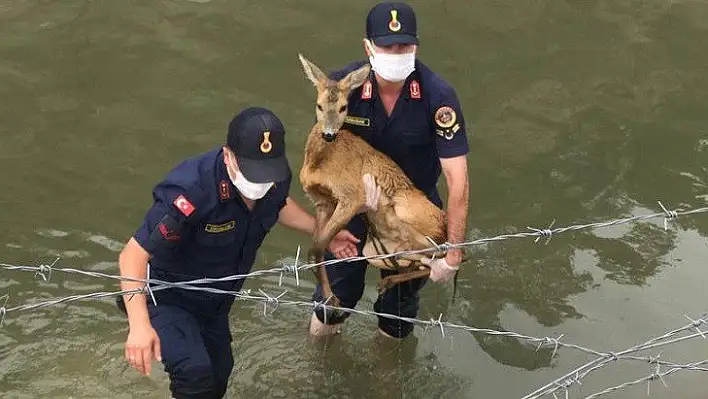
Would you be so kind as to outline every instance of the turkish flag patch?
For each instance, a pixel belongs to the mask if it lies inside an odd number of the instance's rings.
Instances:
[[[188,215],[192,214],[195,209],[194,205],[189,201],[188,201],[184,195],[179,195],[173,202],[173,203],[177,208],[180,212],[181,212],[186,216],[190,216]]]

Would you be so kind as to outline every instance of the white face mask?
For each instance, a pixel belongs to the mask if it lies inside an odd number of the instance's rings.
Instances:
[[[236,188],[247,198],[251,200],[257,200],[265,196],[268,191],[273,185],[275,183],[254,183],[247,180],[240,172],[235,172],[235,178],[232,178],[232,181]]]
[[[366,39],[366,44],[372,56],[369,57],[369,61],[374,71],[387,81],[394,82],[399,82],[405,80],[415,69],[415,52],[400,54],[395,54],[375,53],[374,49],[370,42]]]

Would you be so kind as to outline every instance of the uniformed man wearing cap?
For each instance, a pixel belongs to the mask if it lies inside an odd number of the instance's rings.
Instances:
[[[369,80],[350,94],[345,126],[394,160],[414,183],[433,202],[442,208],[442,202],[436,186],[441,173],[445,175],[448,191],[446,212],[448,220],[448,242],[455,243],[464,241],[468,208],[468,177],[466,156],[468,152],[467,128],[456,92],[451,85],[416,58],[418,41],[416,16],[412,8],[404,3],[388,2],[375,5],[369,12],[366,23],[365,51],[372,68]],[[334,294],[341,300],[341,306],[353,308],[362,296],[367,266],[365,260],[354,264],[328,266],[327,270]],[[374,305],[375,311],[415,318],[419,307],[419,291],[425,283],[425,278],[394,286],[378,298]],[[458,269],[463,256],[459,249],[452,249],[444,259],[424,259],[431,269],[430,279],[434,281],[447,281]],[[310,331],[314,336],[335,333],[348,314],[337,317],[333,314],[327,314],[327,325],[321,308],[311,316]],[[388,337],[404,338],[414,329],[411,323],[379,317],[379,331]],[[361,240],[358,246],[359,254],[364,244],[365,234],[364,219],[358,214],[346,228]],[[332,79],[340,79],[366,62],[361,60],[331,74]],[[312,300],[323,301],[321,286],[317,286]],[[383,277],[393,272],[381,271]],[[327,253],[326,258],[331,259],[333,253]]]
[[[249,273],[261,243],[276,222],[311,235],[315,225],[314,218],[297,205],[288,195],[291,182],[291,172],[285,153],[284,127],[279,119],[267,109],[255,107],[244,110],[233,118],[228,127],[226,145],[181,162],[153,190],[153,202],[140,226],[119,255],[120,276],[145,279],[148,266],[151,279],[175,282],[205,278],[216,278]],[[224,395],[233,364],[228,314],[235,296],[178,288],[153,291],[157,306],[145,295],[119,297],[119,306],[127,312],[130,329],[125,346],[125,359],[140,372],[149,375],[153,358],[163,362],[170,379],[170,390],[174,398],[218,398]],[[335,238],[328,249],[343,256],[355,256],[357,239],[344,229]],[[199,285],[236,292],[242,287],[244,279]],[[141,287],[141,283],[123,281],[122,290],[129,290]]]

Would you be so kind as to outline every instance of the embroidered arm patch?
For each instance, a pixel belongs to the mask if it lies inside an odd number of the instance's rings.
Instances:
[[[147,242],[149,252],[164,250],[171,250],[176,248],[179,244],[181,242],[183,226],[177,219],[168,213],[167,212],[159,221],[149,236]]]
[[[436,144],[440,158],[450,158],[466,154],[469,149],[464,117],[461,110],[457,97],[453,94],[448,93],[445,97],[443,101],[439,102],[432,115],[433,123],[433,128],[436,135]]]

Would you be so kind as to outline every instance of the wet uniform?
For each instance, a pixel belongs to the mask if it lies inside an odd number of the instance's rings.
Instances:
[[[412,181],[433,203],[442,209],[442,202],[436,186],[442,170],[439,158],[449,158],[468,154],[469,149],[464,119],[455,90],[420,61],[416,59],[414,72],[405,80],[401,94],[389,117],[376,91],[376,82],[373,71],[362,86],[352,91],[348,100],[348,114],[343,127],[350,130],[395,161]],[[367,264],[364,260],[340,265],[326,266],[334,294],[341,300],[341,306],[353,308],[363,294]],[[393,287],[385,292],[374,304],[374,311],[415,318],[419,307],[419,291],[428,279],[416,279]],[[409,323],[379,317],[379,327],[389,335],[400,338],[407,336],[414,327]],[[362,241],[358,244],[359,256],[365,243],[365,227],[363,215],[356,215],[346,228]],[[359,61],[331,74],[332,79],[338,80],[364,65],[365,61]],[[340,324],[349,314],[345,314],[341,317],[327,317],[327,324]],[[321,286],[317,285],[312,300],[323,301]],[[322,309],[315,312],[321,322],[325,321]],[[381,270],[381,276],[385,277],[396,272]],[[334,259],[333,254],[326,252],[326,260]]]
[[[239,159],[239,166],[246,177],[255,168],[255,174],[264,178],[278,175],[278,182],[249,210],[231,180],[224,162],[224,153],[221,147],[184,161],[171,170],[153,189],[153,203],[133,238],[152,256],[149,262],[149,278],[173,282],[222,277],[249,273],[261,244],[278,219],[280,210],[285,206],[291,182],[291,174],[285,158],[283,134],[267,127],[273,125],[272,118],[261,130],[263,110],[258,109],[251,113],[246,112],[245,127],[230,127],[229,146]],[[170,389],[174,398],[223,398],[234,363],[228,315],[235,297],[231,295],[177,288],[153,290],[157,306],[147,297],[150,320],[160,339],[163,364],[170,377]],[[230,291],[240,291],[245,279],[198,285]],[[265,176],[274,166],[271,160],[277,164],[278,173]],[[232,140],[232,136],[244,136]]]

